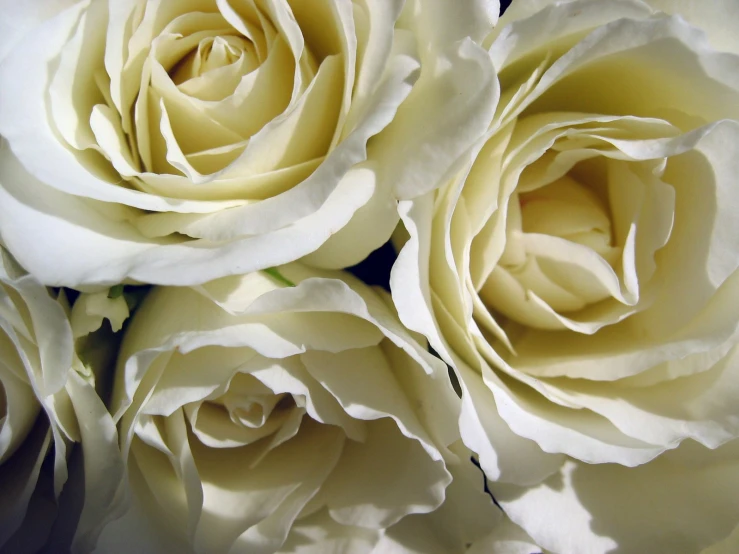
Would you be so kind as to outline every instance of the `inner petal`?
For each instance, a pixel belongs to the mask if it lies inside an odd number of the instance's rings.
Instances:
[[[169,73],[175,85],[181,86],[191,80],[211,74],[213,80],[219,80],[219,77],[229,77],[228,73],[221,71],[227,68],[235,69],[239,79],[256,68],[260,64],[252,43],[242,37],[231,35],[219,35],[201,40],[197,47],[182,58]]]
[[[500,178],[502,188],[512,177],[516,185],[497,212],[506,212],[504,238],[504,248],[494,269],[478,289],[481,299],[491,308],[524,325],[545,329],[566,328],[589,333],[605,324],[620,321],[626,314],[641,310],[649,303],[654,291],[652,279],[656,272],[656,254],[670,239],[674,209],[674,190],[660,178],[664,171],[665,159],[634,160],[623,145],[674,135],[674,127],[661,120],[593,116],[589,119],[573,113],[553,113],[528,117],[519,121],[507,151],[508,168]],[[514,167],[525,165],[518,175]]]
[[[258,380],[249,374],[237,373],[230,381],[227,389],[221,394],[202,403],[194,403],[187,406],[185,411],[193,431],[203,444],[216,448],[231,448],[249,445],[270,437],[269,444],[284,442],[280,437],[284,435],[288,438],[295,435],[299,426],[303,410],[297,407],[295,399],[289,394],[275,394]],[[259,450],[269,450],[268,444]]]
[[[611,224],[607,206],[605,206],[595,193],[571,177],[566,176],[551,184],[531,192],[519,195],[521,207],[523,232],[528,233],[536,233],[557,236],[591,247],[602,255],[610,255],[612,243]]]
[[[612,296],[621,297],[619,279],[616,274],[621,248],[614,241],[608,196],[602,193],[602,182],[597,182],[591,188],[589,178],[600,179],[595,172],[582,171],[562,176],[552,182],[540,181],[538,186],[529,182],[529,173],[522,172],[517,193],[512,194],[509,201],[506,247],[500,259],[497,272],[506,271],[508,280],[515,279],[522,288],[522,294],[536,296],[536,302],[523,301],[530,311],[552,310],[557,313],[576,312]],[[500,296],[511,293],[489,283],[481,289],[482,298],[496,309],[523,323],[538,326],[538,321],[547,321],[546,327],[551,327],[552,317],[543,313],[536,317],[517,317],[518,310],[505,309],[510,303]],[[501,275],[497,275],[495,282],[500,284]]]
[[[216,402],[224,407],[229,413],[231,421],[235,424],[253,428],[258,428],[264,425],[273,413],[277,419],[284,417],[284,412],[294,405],[291,395],[275,394],[251,375],[240,374],[234,376],[228,390]]]

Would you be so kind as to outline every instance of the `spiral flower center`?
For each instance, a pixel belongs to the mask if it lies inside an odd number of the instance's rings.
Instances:
[[[541,234],[559,237],[590,248],[605,257],[610,257],[612,252],[612,236],[610,216],[607,208],[598,196],[586,186],[568,175],[551,184],[531,192],[520,194],[519,199],[521,210],[522,229],[524,233]]]
[[[507,165],[523,164],[522,171],[501,177],[505,205],[491,221],[490,230],[482,229],[480,246],[475,250],[490,270],[478,285],[480,298],[487,307],[520,324],[539,329],[558,330],[568,329],[588,335],[647,307],[655,289],[656,255],[670,238],[674,213],[674,188],[661,180],[666,165],[663,160],[637,160],[615,147],[628,147],[631,136],[658,138],[674,134],[674,129],[666,122],[649,120],[628,120],[605,116],[593,117],[591,122],[578,114],[553,113],[530,116],[520,120],[508,146]]]
[[[262,200],[285,191],[309,176],[339,139],[337,127],[342,111],[347,109],[343,43],[335,32],[328,41],[314,39],[311,29],[314,17],[320,19],[313,6],[292,13],[288,5],[260,7],[248,1],[235,6],[208,0],[195,12],[187,2],[148,3],[121,34],[98,32],[86,27],[106,28],[107,11],[99,7],[64,47],[62,57],[78,60],[59,65],[49,85],[51,117],[68,147],[92,173],[109,183],[123,184],[150,194],[192,200]],[[301,41],[292,35],[300,32],[305,24],[309,36]],[[99,35],[99,43],[86,45],[87,35]],[[293,136],[307,136],[306,140],[292,140]],[[281,19],[290,13],[295,20]]]
[[[202,40],[195,49],[186,55],[170,72],[171,79],[176,85],[180,86],[190,80],[198,78],[210,73],[214,78],[218,78],[218,71],[228,67],[243,75],[255,69],[259,62],[252,43],[242,37],[231,35],[221,35],[213,37],[208,37]],[[244,63],[242,67],[231,67],[240,62]]]
[[[251,376],[240,374],[235,377],[231,387],[225,394],[211,403],[224,409],[232,423],[242,428],[259,429],[267,425],[273,424],[277,421],[282,422],[290,410],[296,406],[292,395],[282,394],[274,394],[270,391],[262,392],[261,390],[255,393],[254,388],[262,388]],[[270,422],[271,417],[276,421]]]
[[[205,401],[201,404],[191,404],[186,410],[191,428],[202,444],[212,448],[231,448],[249,445],[269,437],[276,445],[292,436],[298,431],[304,410],[298,405],[299,401],[289,394],[275,394],[252,375],[238,373],[234,376],[225,392],[216,398]],[[272,448],[265,444],[263,456]]]

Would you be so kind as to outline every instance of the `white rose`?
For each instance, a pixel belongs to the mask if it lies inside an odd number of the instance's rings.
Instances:
[[[630,0],[594,1],[515,1],[485,42],[499,77],[502,96],[487,134],[466,156],[460,173],[436,193],[400,204],[402,216],[410,237],[393,270],[391,287],[403,323],[429,337],[432,346],[458,370],[466,394],[460,424],[464,442],[480,455],[483,468],[494,480],[531,485],[560,470],[567,456],[589,463],[643,464],[690,438],[712,449],[739,435],[739,361],[737,349],[739,314],[739,186],[739,40],[715,28],[717,20],[733,30],[739,22],[735,3],[714,1],[706,11],[711,17],[700,20],[705,2],[688,14],[694,25],[643,2]],[[560,553],[599,552],[602,545],[577,549],[577,532],[552,524],[547,539],[572,542],[551,543],[527,528],[537,542]],[[685,530],[709,544],[729,529],[718,524],[703,537],[699,525],[712,517],[708,509],[695,514],[695,527]],[[677,552],[664,544],[659,525],[643,524],[655,543],[638,551]],[[737,505],[720,524],[739,519]],[[679,11],[686,3],[666,3]],[[717,500],[706,491],[705,503]]]
[[[15,30],[0,38],[0,54],[9,51],[0,68],[0,132],[10,145],[0,150],[0,235],[20,262],[47,285],[109,285],[126,279],[150,283],[197,284],[218,277],[271,267],[313,253],[309,262],[326,267],[343,267],[358,262],[388,239],[398,220],[394,187],[419,178],[432,188],[458,154],[478,136],[495,98],[495,83],[484,51],[468,37],[480,39],[497,17],[497,8],[482,0],[389,0],[380,2],[365,0],[91,0],[75,2],[49,19],[42,18],[68,3],[31,0],[3,6],[3,16]],[[422,177],[413,170],[425,165]]]
[[[104,404],[95,391],[93,374],[77,357],[71,326],[64,309],[32,276],[26,275],[0,247],[0,491],[0,548],[9,552],[38,551],[49,538],[57,514],[56,503],[65,486],[79,489],[69,494],[79,496],[84,488],[83,508],[78,520],[69,523],[68,515],[59,510],[60,525],[76,526],[68,536],[74,535],[73,550],[84,552],[92,548],[101,527],[107,519],[115,517],[123,499],[123,491],[120,487],[123,471],[114,423]],[[69,475],[68,459],[74,443],[81,443],[84,471],[84,482],[74,481]],[[68,534],[71,529],[62,529],[59,533]],[[48,458],[49,467],[41,467]]]
[[[125,519],[104,532],[99,552],[120,552],[120,535],[141,537],[136,552],[178,551],[247,553],[323,551],[330,540],[347,540],[357,552],[413,537],[419,525],[414,515],[432,512],[442,504],[451,478],[444,459],[454,460],[455,454],[445,446],[456,442],[459,401],[449,383],[446,365],[432,356],[405,331],[381,295],[350,276],[337,273],[319,274],[300,265],[283,266],[278,274],[262,272],[223,278],[195,288],[155,287],[139,307],[124,338],[117,369],[112,405],[133,490],[134,508]],[[477,477],[457,504],[495,509],[482,492],[480,472],[468,467]],[[448,533],[460,535],[445,552],[460,551],[471,538],[453,527]],[[407,526],[395,530],[399,537],[385,531],[407,516]],[[462,454],[458,462],[470,467],[469,454]]]

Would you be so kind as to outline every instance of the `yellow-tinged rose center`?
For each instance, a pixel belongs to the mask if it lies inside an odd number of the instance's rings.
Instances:
[[[557,181],[534,191],[521,194],[519,196],[523,232],[556,236],[591,248],[600,254],[606,256],[610,255],[612,239],[610,216],[607,208],[594,192],[571,177],[565,176]]]
[[[242,75],[247,74],[258,67],[259,60],[252,42],[242,37],[233,35],[220,35],[205,38],[170,71],[170,75],[174,83],[187,92],[188,86],[181,86],[188,81],[199,78],[210,72],[213,78],[217,79],[219,75],[217,71],[227,68]]]
[[[186,410],[186,415],[196,435],[208,446],[219,446],[215,440],[219,434],[230,428],[228,432],[234,442],[220,446],[244,446],[278,433],[286,425],[295,427],[288,434],[296,432],[304,411],[297,403],[304,404],[301,399],[296,400],[291,394],[275,394],[257,379],[251,375],[239,373],[233,377],[226,392],[214,399],[205,401],[201,406],[192,406]]]
[[[199,520],[194,523],[199,533],[210,533],[212,517],[227,523],[219,527],[219,535],[209,535],[209,551],[225,551],[246,530],[279,509],[292,509],[309,514],[315,508],[305,505],[336,465],[345,447],[347,435],[339,425],[325,424],[318,420],[325,413],[314,405],[313,395],[329,394],[300,384],[294,377],[308,375],[298,355],[274,361],[242,350],[227,353],[208,368],[202,365],[210,353],[207,348],[182,355],[178,353],[167,359],[161,383],[187,379],[186,372],[203,386],[203,376],[221,372],[221,377],[231,374],[222,384],[211,383],[196,392],[185,393],[189,398],[175,398],[167,388],[155,389],[146,408],[139,415],[130,451],[151,493],[173,523],[181,527],[188,519],[193,499],[179,491],[196,483],[202,494]],[[179,469],[182,458],[190,460],[192,473],[182,474]],[[224,368],[224,359],[239,366],[238,370]],[[263,514],[255,505],[268,506]],[[161,401],[171,407],[163,409]]]
[[[665,160],[633,161],[613,146],[633,138],[670,136],[673,130],[668,123],[657,121],[562,113],[536,115],[518,120],[503,158],[509,169],[522,162],[523,168],[500,176],[501,192],[511,191],[503,199],[504,205],[475,240],[484,241],[473,249],[473,255],[482,255],[490,271],[479,286],[479,297],[488,308],[520,324],[541,329],[568,329],[588,334],[605,325],[617,322],[647,305],[657,266],[655,256],[670,238],[674,213],[674,188],[660,179],[665,169]],[[473,266],[480,267],[479,260],[472,259]]]
[[[123,31],[98,34],[99,42],[92,44],[90,27],[105,29],[111,23],[107,11],[91,5],[88,16],[62,50],[64,61],[55,71],[49,86],[51,118],[60,136],[74,154],[92,173],[112,184],[128,186],[147,193],[190,200],[260,200],[279,195],[309,177],[340,140],[342,116],[349,110],[347,60],[348,50],[330,2],[319,2],[304,6],[281,4],[261,6],[251,1],[221,5],[213,0],[204,0],[198,9],[175,0],[150,4],[133,15]]]
[[[564,260],[549,258],[546,243],[540,249],[531,243],[548,241],[553,238],[586,248],[599,256],[614,268],[618,264],[619,248],[614,247],[611,222],[608,206],[590,187],[567,175],[554,182],[532,190],[512,195],[510,202],[518,202],[517,206],[508,206],[514,222],[500,262],[500,270],[504,270],[531,294],[542,300],[558,313],[565,313],[577,311],[609,297],[608,290],[595,288],[591,290],[580,280],[573,280],[573,275],[577,270]],[[490,306],[505,313],[514,320],[518,319],[517,310],[508,310],[505,302],[498,302],[497,294],[485,294]],[[559,242],[555,246],[566,247],[564,242]]]

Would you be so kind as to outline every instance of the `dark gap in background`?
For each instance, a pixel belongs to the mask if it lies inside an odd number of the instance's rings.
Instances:
[[[365,260],[354,266],[347,268],[347,270],[367,284],[380,286],[389,291],[390,272],[393,264],[397,256],[393,247],[389,241],[381,247],[370,254]]]

